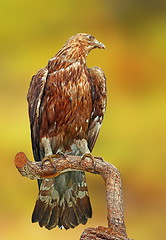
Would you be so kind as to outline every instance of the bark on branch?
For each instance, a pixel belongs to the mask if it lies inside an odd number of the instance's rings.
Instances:
[[[80,239],[83,240],[87,240],[94,239],[98,240],[102,239],[117,240],[128,240],[127,236],[126,229],[124,221],[124,212],[121,180],[120,173],[116,167],[110,163],[106,162],[101,158],[95,157],[94,161],[87,157],[83,160],[78,156],[73,156],[69,155],[65,156],[67,157],[53,158],[53,162],[47,161],[42,164],[42,162],[30,162],[23,152],[18,152],[15,158],[15,165],[22,176],[25,176],[31,179],[39,179],[56,177],[59,174],[71,169],[77,171],[79,170],[92,173],[101,175],[105,181],[106,191],[107,211],[108,227],[102,227],[91,228],[85,229]]]

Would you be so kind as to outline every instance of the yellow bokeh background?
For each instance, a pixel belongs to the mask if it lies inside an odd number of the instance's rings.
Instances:
[[[21,177],[15,168],[13,161],[15,154],[20,151],[24,151],[30,159],[33,159],[31,150],[30,133],[26,96],[31,76],[47,64],[48,59],[56,53],[70,36],[79,32],[90,33],[106,45],[106,50],[95,50],[91,52],[87,60],[87,66],[100,66],[104,71],[107,77],[108,100],[106,113],[102,128],[93,152],[94,156],[101,156],[115,165],[121,172],[123,186],[125,210],[125,219],[129,238],[145,240],[166,239],[166,188],[165,184],[166,166],[166,76],[165,72],[166,52],[166,7],[164,1],[100,0],[87,0],[83,1],[69,0],[28,1],[14,0],[1,1],[0,14],[1,18],[0,25],[0,120],[1,131],[0,144],[1,148],[0,195],[0,238],[4,240],[37,239],[78,239],[84,228],[100,225],[107,226],[104,181],[98,176],[87,174],[89,189],[93,210],[93,218],[89,220],[86,226],[79,226],[73,230],[61,230],[57,228],[50,231],[31,223],[31,215],[37,194],[37,182]]]

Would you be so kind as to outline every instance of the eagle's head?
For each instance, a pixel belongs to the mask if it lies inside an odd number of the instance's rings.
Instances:
[[[86,56],[89,52],[90,51],[95,48],[104,49],[105,49],[105,45],[97,40],[94,36],[84,33],[79,33],[75,35],[74,35],[70,38],[68,40],[65,45],[66,47],[70,47],[75,48],[79,51],[81,51],[85,53]]]

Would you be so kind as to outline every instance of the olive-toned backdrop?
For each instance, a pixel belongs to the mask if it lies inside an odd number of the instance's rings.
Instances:
[[[94,149],[93,154],[113,163],[121,172],[123,186],[125,209],[125,217],[128,234],[131,238],[145,240],[165,239],[166,235],[165,221],[166,211],[166,192],[165,188],[166,162],[166,80],[165,68],[166,54],[166,32],[165,28],[166,18],[164,1],[153,1],[87,0],[83,1],[69,0],[63,0],[59,1],[53,0],[42,1],[36,0],[23,1],[19,0],[7,0],[1,2],[0,11],[0,125],[0,161],[1,165],[0,178],[0,235],[2,240],[57,239],[78,239],[85,226],[80,226],[73,230],[61,230],[57,228],[50,231],[31,223],[31,215],[37,195],[37,182],[21,177],[15,168],[13,162],[15,154],[19,151],[24,151],[32,160],[29,123],[27,109],[26,95],[31,77],[40,68],[45,66],[47,62],[61,47],[70,36],[79,32],[85,32],[93,35],[106,45],[106,50],[93,50],[87,58],[87,66],[100,66],[105,72],[107,79],[108,100],[106,113],[99,137]],[[106,225],[106,209],[104,185],[103,180],[98,176],[87,175],[93,211],[93,217],[85,227],[101,225]]]

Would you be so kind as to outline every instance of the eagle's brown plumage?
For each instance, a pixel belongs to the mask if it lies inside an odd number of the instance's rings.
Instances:
[[[99,132],[105,110],[106,96],[105,75],[99,67],[87,68],[86,63],[86,58],[91,49],[98,48],[104,48],[104,45],[96,40],[93,36],[79,32],[79,34],[72,36],[62,48],[54,57],[50,59],[47,66],[39,71],[32,79],[28,93],[29,113],[31,129],[32,144],[34,157],[36,161],[40,161],[45,157],[60,152],[76,155],[81,155],[91,152],[93,148]],[[91,206],[86,183],[85,174],[81,172],[68,171],[60,175],[53,179],[45,179],[39,182],[39,193],[33,213],[32,218],[32,222],[39,222],[40,227],[45,226],[48,230],[58,226],[66,229],[73,228],[81,223],[85,224],[92,214]]]

